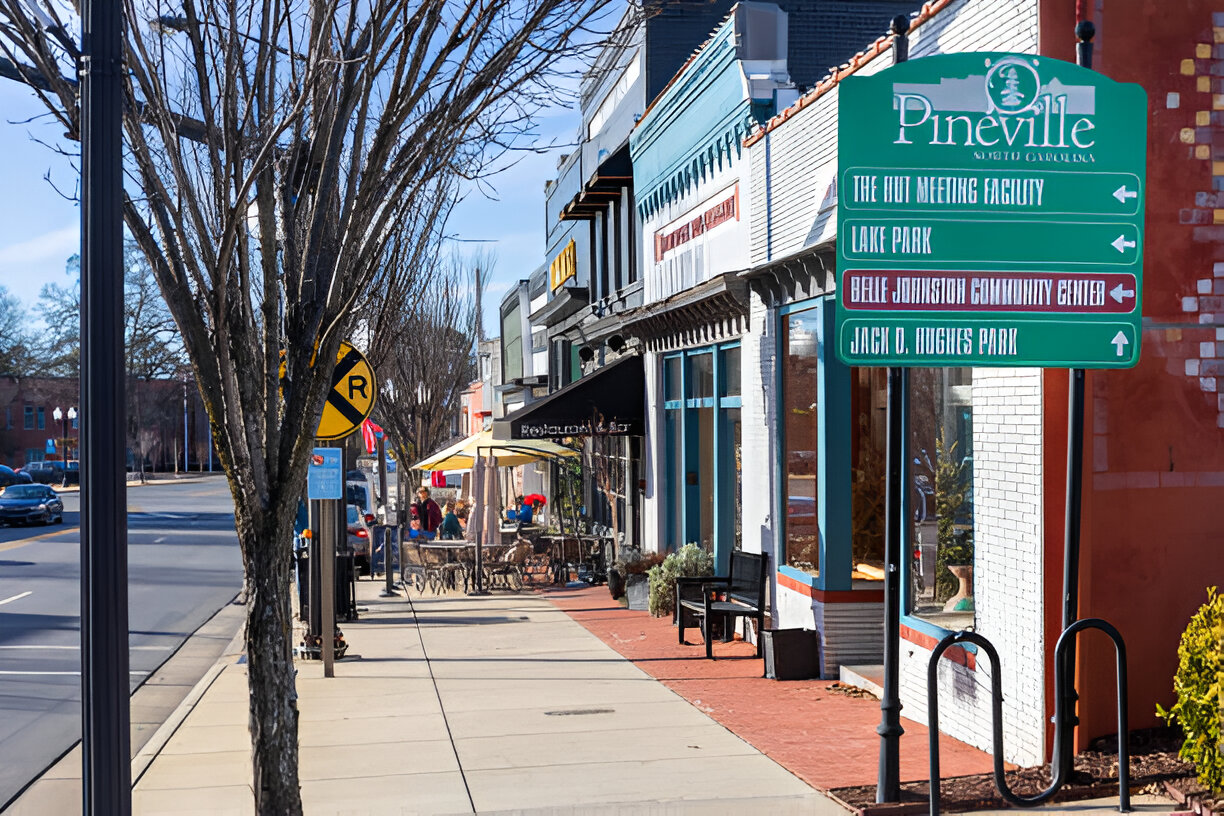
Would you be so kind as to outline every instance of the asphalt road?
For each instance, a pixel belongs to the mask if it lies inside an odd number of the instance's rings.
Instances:
[[[65,524],[48,527],[0,528],[0,808],[80,738],[79,501],[76,493],[65,493]],[[234,528],[232,500],[223,478],[213,477],[201,481],[134,486],[128,490],[130,669],[133,690],[197,628],[233,599],[241,587],[241,561]]]

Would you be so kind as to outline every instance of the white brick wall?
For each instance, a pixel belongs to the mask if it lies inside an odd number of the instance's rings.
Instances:
[[[1003,675],[1005,759],[1023,766],[1043,762],[1045,729],[1043,605],[1042,479],[1041,369],[977,369],[973,372],[974,591],[976,608],[976,631],[990,640],[999,653]],[[987,751],[991,750],[990,697],[990,665],[984,653],[979,653],[975,671],[941,660],[940,701],[941,730]],[[912,643],[901,644],[901,690],[905,716],[926,722],[926,675],[930,652]]]
[[[776,318],[756,293],[750,293],[748,330],[741,339],[741,392],[742,400],[741,453],[743,470],[742,521],[743,547],[745,551],[769,553],[771,568],[777,568],[773,528],[774,503],[779,487],[775,484],[777,469],[776,446],[772,441],[778,439],[775,385],[776,345]]]

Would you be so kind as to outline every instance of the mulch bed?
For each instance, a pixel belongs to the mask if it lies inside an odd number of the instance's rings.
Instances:
[[[1182,740],[1180,732],[1165,727],[1131,732],[1130,741],[1131,791],[1169,795],[1183,802],[1173,791],[1193,787],[1199,795],[1205,794],[1194,782],[1194,767],[1177,756]],[[1072,777],[1051,801],[1060,802],[1117,795],[1118,788],[1116,738],[1111,736],[1095,740],[1090,749],[1076,755]],[[929,789],[927,782],[902,783],[901,801],[896,803],[875,804],[875,786],[859,786],[834,789],[830,793],[860,814],[895,815],[925,813],[928,807]],[[943,779],[940,786],[943,811],[954,812],[1011,807],[996,792],[992,773]],[[1008,786],[1018,795],[1030,796],[1046,788],[1051,781],[1048,766],[1007,771]]]

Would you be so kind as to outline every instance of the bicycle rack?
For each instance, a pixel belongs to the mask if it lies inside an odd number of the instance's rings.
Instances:
[[[983,636],[974,632],[961,631],[945,636],[932,652],[927,672],[930,775],[930,815],[937,816],[940,811],[940,797],[938,687],[938,661],[947,649],[961,642],[970,642],[985,652],[991,664],[993,761],[993,772],[996,788],[1005,801],[1016,807],[1034,807],[1049,801],[1066,782],[1066,773],[1071,767],[1071,756],[1051,761],[1052,780],[1050,786],[1032,797],[1023,797],[1012,792],[1006,782],[1003,757],[1002,710],[1002,682],[999,656],[992,644]],[[1127,678],[1125,645],[1119,632],[1107,621],[1092,618],[1075,621],[1061,635],[1054,649],[1055,688],[1055,745],[1062,745],[1063,731],[1071,714],[1068,704],[1066,652],[1078,633],[1089,628],[1098,629],[1110,637],[1115,647],[1117,663],[1119,799],[1119,812],[1130,812],[1129,787],[1129,762],[1127,712]]]

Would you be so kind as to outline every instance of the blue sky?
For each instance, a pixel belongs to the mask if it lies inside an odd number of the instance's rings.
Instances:
[[[79,211],[75,203],[64,199],[43,177],[49,172],[57,187],[66,192],[75,191],[78,176],[71,163],[35,140],[59,143],[63,130],[45,118],[24,122],[43,113],[39,103],[23,86],[0,79],[0,283],[32,309],[43,283],[65,281],[65,260],[79,249]],[[557,155],[567,149],[555,149],[541,155],[533,152],[515,153],[522,159],[511,168],[488,180],[495,198],[471,190],[453,216],[447,232],[463,239],[491,239],[493,243],[458,244],[462,251],[484,248],[495,253],[497,262],[486,292],[485,321],[487,336],[497,335],[496,308],[509,285],[527,276],[544,261],[544,181],[554,177]],[[560,108],[544,112],[541,121],[539,144],[570,142],[575,136],[578,113]]]

